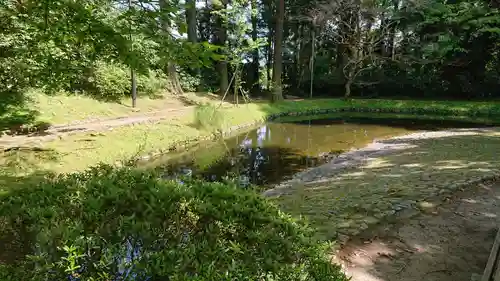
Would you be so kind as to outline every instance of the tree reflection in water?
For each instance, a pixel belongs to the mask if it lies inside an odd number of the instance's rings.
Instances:
[[[382,139],[411,132],[422,129],[430,130],[454,127],[467,127],[467,123],[461,122],[419,120],[390,116],[383,120],[382,115],[376,118],[372,115],[368,118],[356,118],[350,117],[342,119],[338,117],[298,121],[287,123],[269,123],[249,132],[227,139],[212,143],[206,143],[193,148],[186,152],[166,155],[160,167],[169,166],[169,170],[178,174],[199,176],[212,181],[218,181],[227,176],[239,179],[242,185],[252,184],[263,185],[278,183],[303,170],[329,161],[341,152],[355,148],[360,148],[370,143],[375,139]]]

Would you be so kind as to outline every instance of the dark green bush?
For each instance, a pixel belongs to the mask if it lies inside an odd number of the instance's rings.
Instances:
[[[311,230],[304,224],[283,213],[255,192],[243,189],[231,183],[210,183],[193,180],[182,182],[167,181],[160,178],[155,173],[127,168],[116,169],[108,166],[101,166],[80,174],[66,175],[44,181],[35,186],[14,190],[0,199],[0,242],[9,240],[15,245],[7,247],[18,253],[25,252],[28,256],[21,261],[13,262],[8,266],[0,266],[0,276],[6,280],[162,280],[333,280],[346,280],[337,267],[329,262],[326,256],[326,247],[313,241]]]

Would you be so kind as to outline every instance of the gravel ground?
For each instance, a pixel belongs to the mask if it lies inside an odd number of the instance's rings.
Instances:
[[[392,222],[387,222],[348,241],[338,252],[335,258],[336,262],[342,264],[345,272],[354,281],[460,281],[479,280],[484,270],[498,228],[500,209],[500,184],[479,184],[457,193],[440,206],[431,206],[422,214],[411,217],[400,216],[393,218]]]
[[[434,132],[422,132],[375,142],[365,148],[344,154],[332,162],[299,174],[292,180],[264,193],[269,196],[285,210],[296,215],[302,215],[318,228],[321,238],[338,240],[341,244],[372,226],[380,223],[401,212],[410,210],[417,212],[428,204],[427,199],[437,197],[444,198],[451,195],[461,187],[496,177],[500,174],[500,161],[495,152],[500,151],[500,129],[496,128],[480,129],[453,130]]]

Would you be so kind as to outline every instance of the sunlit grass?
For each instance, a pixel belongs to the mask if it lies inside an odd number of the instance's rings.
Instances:
[[[140,115],[161,110],[170,109],[182,108],[186,106],[185,102],[202,103],[213,102],[213,97],[208,94],[205,96],[192,93],[186,93],[183,101],[167,93],[157,98],[142,97],[138,97],[136,109],[131,107],[131,98],[125,98],[117,102],[103,102],[84,95],[60,93],[52,95],[46,95],[36,90],[31,90],[27,95],[31,100],[28,105],[39,112],[37,120],[47,122],[53,124],[64,124],[79,121],[90,121],[100,119]]]
[[[68,172],[82,169],[100,162],[111,163],[127,159],[134,156],[147,154],[156,150],[169,148],[175,144],[210,136],[212,132],[194,127],[194,115],[193,111],[188,111],[183,116],[176,116],[158,123],[150,124],[142,124],[117,128],[100,134],[88,133],[66,136],[56,140],[40,144],[40,147],[52,150],[58,157],[58,161],[39,161],[38,165],[32,165],[33,170],[39,169],[60,172]],[[299,112],[322,109],[336,109],[354,105],[365,106],[373,108],[397,106],[401,107],[418,106],[422,108],[453,108],[465,110],[480,107],[489,110],[500,108],[497,103],[438,102],[366,100],[358,100],[348,101],[333,99],[323,99],[321,100],[287,101],[275,104],[263,103],[253,103],[236,106],[223,106],[220,110],[223,116],[225,129],[246,124],[264,121],[268,115],[284,112]],[[138,114],[125,105],[101,103],[85,97],[65,96],[50,97],[40,96],[39,108],[46,108],[42,115],[53,122],[58,123],[100,116],[119,116],[123,114]],[[160,109],[161,100],[140,100],[139,105],[143,104],[146,111]],[[210,102],[218,104],[213,97],[202,97],[191,95],[201,102]]]
[[[194,120],[194,114],[187,114],[179,118],[175,118],[156,123],[140,124],[115,128],[101,133],[87,133],[70,135],[51,141],[36,146],[51,151],[57,155],[57,161],[48,161],[42,160],[38,161],[33,156],[28,169],[32,171],[45,170],[56,172],[70,172],[84,169],[100,162],[112,164],[118,161],[123,161],[133,157],[144,155],[162,149],[170,148],[174,145],[187,143],[197,139],[209,137],[214,133],[207,130],[195,128],[193,124]],[[266,116],[264,112],[259,111],[255,105],[244,105],[237,108],[222,108],[221,111],[224,115],[227,127],[238,125],[259,120]],[[5,154],[0,159],[0,164],[5,165],[12,157]]]

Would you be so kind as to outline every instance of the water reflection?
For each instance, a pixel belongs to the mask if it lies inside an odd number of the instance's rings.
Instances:
[[[246,133],[213,143],[204,143],[188,151],[166,155],[149,165],[164,166],[169,173],[176,173],[200,176],[212,181],[221,180],[226,176],[238,178],[243,185],[250,184],[265,185],[277,183],[302,170],[322,164],[330,160],[340,153],[355,148],[363,147],[374,140],[400,135],[423,129],[436,129],[454,127],[469,127],[468,123],[459,122],[420,120],[404,118],[376,118],[358,118],[334,117],[295,121],[286,123],[269,123]]]

